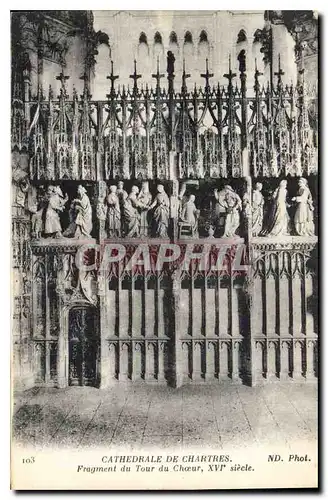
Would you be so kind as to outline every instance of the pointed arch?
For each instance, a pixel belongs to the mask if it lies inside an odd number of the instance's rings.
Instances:
[[[174,44],[178,45],[178,40],[176,32],[172,31],[170,34],[169,38],[169,42],[170,44]]]
[[[154,44],[162,44],[162,38],[161,34],[157,31],[154,36]]]
[[[247,42],[247,37],[246,33],[244,29],[241,29],[238,34],[237,39],[237,43],[240,43]]]
[[[184,39],[184,43],[186,44],[191,43],[189,44],[193,44],[193,40],[192,35],[190,31],[187,31],[185,34]]]
[[[209,45],[207,33],[205,30],[202,30],[199,37],[198,48],[198,53],[199,57],[204,58],[210,57],[209,56]]]
[[[205,30],[202,30],[199,37],[199,43],[208,43],[208,38],[207,34]]]
[[[143,43],[147,45],[148,45],[148,42],[146,34],[143,32],[142,31],[139,37],[139,44],[143,44]]]
[[[254,33],[253,38],[253,43],[261,43],[263,39],[263,31],[261,29],[257,29]]]
[[[164,51],[163,43],[162,39],[162,35],[157,31],[154,36],[154,42],[153,53],[155,57],[159,57],[161,59],[163,55]]]
[[[148,57],[149,53],[148,40],[146,34],[143,32],[141,32],[139,37],[138,52],[138,57],[141,61],[142,60]]]

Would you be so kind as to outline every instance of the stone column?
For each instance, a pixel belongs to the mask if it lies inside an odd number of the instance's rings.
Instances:
[[[313,340],[307,340],[306,345],[306,379],[314,379],[315,377],[315,346],[316,342]]]
[[[145,373],[145,380],[152,381],[154,381],[156,377],[155,370],[155,358],[157,354],[157,346],[155,342],[146,342],[145,345],[145,366],[146,364]]]
[[[115,364],[116,360],[115,351],[115,345],[110,346],[107,340],[110,332],[110,327],[108,324],[108,307],[115,307],[115,304],[111,304],[110,298],[108,293],[108,281],[106,284],[106,277],[100,272],[98,272],[98,288],[99,308],[100,322],[99,326],[100,330],[99,334],[100,338],[101,353],[100,366],[100,389],[106,388],[115,382]]]
[[[239,371],[239,365],[240,347],[240,343],[241,342],[232,340],[231,345],[231,366],[232,364],[231,371],[231,378],[233,382],[238,383],[240,382]]]
[[[167,343],[163,341],[159,341],[158,344],[158,371],[157,378],[158,382],[163,383],[166,381],[165,376],[165,355],[167,351],[166,346],[167,348]]]
[[[180,276],[178,272],[177,274],[173,276],[172,290],[173,300],[174,322],[174,359],[172,360],[175,366],[175,383],[176,387],[180,387],[183,383],[183,358],[182,345],[180,337],[180,299],[181,285]]]
[[[59,332],[57,352],[57,384],[58,388],[66,388],[68,384],[68,343],[69,313],[68,308],[64,305],[61,296],[59,302]]]
[[[122,342],[120,345],[120,362],[119,381],[125,382],[129,380],[129,367],[130,347],[131,343],[126,342]]]

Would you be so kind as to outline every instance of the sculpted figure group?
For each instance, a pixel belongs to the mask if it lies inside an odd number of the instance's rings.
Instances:
[[[49,185],[47,189],[42,203],[42,207],[32,215],[32,236],[39,239],[43,233],[45,237],[62,238],[62,237],[81,238],[90,238],[92,229],[92,210],[90,201],[85,188],[80,184],[77,189],[77,198],[72,200],[69,211],[69,226],[63,233],[60,218],[60,213],[64,211],[65,206],[68,201],[68,194],[64,196],[60,186]]]
[[[262,236],[279,237],[293,234],[301,236],[313,236],[315,232],[313,216],[314,207],[311,193],[306,178],[300,178],[298,182],[298,194],[290,199],[291,204],[287,202],[287,180],[281,180],[269,201],[270,208],[265,221],[265,201],[262,191],[262,183],[257,182],[254,187],[251,198],[244,195],[243,201],[230,185],[226,185],[221,191],[214,189],[214,197],[216,201],[215,212],[215,219],[219,225],[222,219],[224,228],[222,238],[232,238],[236,236],[241,222],[241,213],[243,212],[245,217],[251,220],[252,236]],[[192,229],[192,236],[198,236],[198,228],[199,210],[195,209],[195,195],[190,195],[189,200],[184,203],[180,202],[180,220],[189,222]],[[296,208],[292,221],[288,211],[294,202]],[[212,238],[215,230],[212,224],[208,231],[208,236]],[[179,197],[183,198],[184,191],[182,187]]]
[[[159,184],[157,188],[157,193],[154,200],[149,190],[149,183],[144,180],[140,191],[136,185],[132,186],[130,193],[125,190],[123,182],[119,181],[117,186],[111,185],[99,194],[96,213],[99,222],[100,238],[132,237],[146,237],[150,236],[162,238],[168,237],[170,201],[163,185]],[[43,198],[41,208],[32,215],[32,237],[38,239],[42,237],[61,238],[90,238],[92,230],[92,207],[86,189],[80,184],[77,189],[77,196],[71,201],[69,211],[69,224],[66,230],[62,230],[60,215],[64,210],[68,200],[68,195],[64,195],[60,186],[49,185]]]
[[[140,192],[138,186],[133,185],[129,194],[125,190],[122,180],[116,185],[109,186],[109,194],[98,204],[97,213],[102,216],[102,221],[105,221],[104,228],[104,233],[108,238],[123,237],[147,237],[151,235],[155,237],[164,238],[168,237],[169,215],[169,211],[170,207],[169,198],[165,191],[164,186],[160,184],[157,187],[157,193],[154,200],[149,190],[149,185],[148,181],[143,181]]]
[[[271,206],[268,215],[266,228],[263,228],[264,214],[264,198],[261,192],[262,188],[262,183],[256,183],[252,196],[252,236],[262,236],[280,237],[285,236],[295,233],[300,236],[313,236],[315,232],[314,226],[313,215],[314,210],[312,196],[306,179],[300,178],[298,182],[298,191],[297,196],[292,197],[290,201],[296,203],[296,210],[292,221],[287,210],[292,206],[287,201],[287,180],[281,180],[278,186],[272,195],[271,202]]]
[[[242,200],[230,185],[226,185],[222,190],[215,189],[213,195],[215,202],[214,217],[208,230],[208,237],[215,237],[232,238],[237,235],[241,222],[241,212],[250,222],[253,237],[259,236],[280,237],[292,234],[303,236],[314,236],[313,207],[312,196],[306,179],[300,178],[298,182],[298,191],[296,196],[288,199],[287,180],[281,180],[278,186],[269,198],[265,201],[262,191],[262,183],[256,182],[251,196],[246,193]],[[133,185],[128,193],[124,188],[124,183],[120,180],[117,185],[106,186],[104,182],[99,192],[96,213],[99,223],[100,238],[145,238],[149,237],[168,238],[170,212],[170,200],[162,184],[157,184],[157,192],[154,199],[149,189],[148,181],[143,182],[140,191],[138,186]],[[66,230],[62,230],[60,215],[64,210],[68,201],[68,194],[64,195],[59,185],[49,185],[46,191],[41,208],[35,209],[32,218],[32,236],[38,239],[42,236],[54,238],[91,238],[92,226],[92,207],[85,187],[80,184],[77,188],[77,195],[69,204],[69,223]],[[178,219],[180,230],[180,236],[184,234],[195,238],[199,237],[200,210],[194,194],[185,195],[187,185],[183,184],[178,196]],[[292,221],[288,210],[292,205],[295,209]],[[265,211],[265,205],[269,205],[269,210]]]
[[[219,191],[215,188],[214,193],[214,197],[216,201],[214,221],[214,226],[212,224],[208,229],[208,237],[214,237],[214,232],[220,232],[219,226],[221,226],[221,220],[224,220],[224,231],[221,237],[230,238],[235,237],[240,224],[240,213],[242,209],[242,204],[241,199],[238,194],[234,191],[230,185],[226,185],[223,189]],[[199,236],[199,227],[200,211],[195,205],[196,198],[194,194],[190,194],[188,198],[184,196],[186,188],[185,184],[183,184],[179,194],[179,215],[180,227],[185,227],[186,223],[190,229],[190,236],[196,238]],[[213,227],[217,225],[216,229]]]

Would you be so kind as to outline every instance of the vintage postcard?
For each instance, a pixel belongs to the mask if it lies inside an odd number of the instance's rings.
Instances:
[[[312,11],[121,11],[53,10],[11,12],[12,319],[12,400],[11,489],[19,490],[91,489],[95,490],[305,488],[318,488],[317,391],[318,367],[317,254],[318,236],[318,15]]]

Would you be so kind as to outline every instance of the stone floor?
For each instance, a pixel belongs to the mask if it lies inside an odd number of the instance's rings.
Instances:
[[[13,437],[16,444],[25,443],[39,447],[45,446],[82,448],[98,446],[115,447],[123,446],[129,449],[153,447],[169,448],[174,447],[182,449],[198,446],[220,449],[249,444],[273,445],[282,442],[288,447],[295,441],[310,441],[315,443],[317,438],[317,386],[313,384],[297,384],[291,383],[254,387],[225,385],[213,386],[186,386],[179,389],[148,386],[120,386],[107,390],[84,387],[68,388],[64,390],[39,388],[15,394],[13,414]]]

